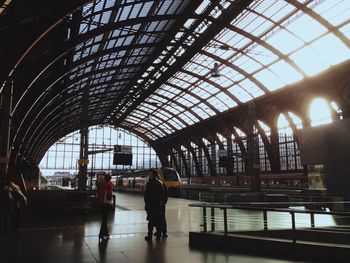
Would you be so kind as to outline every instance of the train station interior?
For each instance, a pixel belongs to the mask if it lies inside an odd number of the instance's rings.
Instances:
[[[350,0],[202,0],[0,0],[0,262],[137,262],[264,262],[268,263],[297,262],[348,262],[350,249]],[[166,205],[167,237],[146,239],[149,218],[145,211],[146,191],[154,171],[158,173],[169,197]],[[113,186],[113,203],[108,221],[109,237],[100,243],[100,211],[99,180],[110,176]]]

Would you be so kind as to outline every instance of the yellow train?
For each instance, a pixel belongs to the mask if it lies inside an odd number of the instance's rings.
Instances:
[[[117,180],[116,187],[118,191],[141,192],[145,191],[146,184],[150,177],[152,173],[152,169],[145,170],[136,170],[127,172],[125,175],[119,176]],[[180,195],[181,187],[181,181],[178,173],[175,169],[168,167],[163,167],[158,169],[158,170],[160,176],[160,180],[167,186],[169,195],[170,196],[176,197]]]

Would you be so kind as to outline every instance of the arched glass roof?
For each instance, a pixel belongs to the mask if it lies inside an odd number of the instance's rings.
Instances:
[[[255,1],[228,25],[224,28],[195,55],[171,78],[145,100],[159,103],[160,107],[151,111],[154,116],[149,122],[155,126],[160,126],[155,120],[157,115],[166,115],[165,111],[175,113],[167,119],[163,119],[163,123],[175,122],[174,116],[187,122],[175,126],[177,130],[210,117],[258,97],[262,96],[319,73],[350,58],[349,26],[350,8],[350,1]],[[213,18],[203,19],[202,24],[195,29],[199,32],[204,32],[207,25],[216,22]],[[215,62],[219,63],[221,76],[217,78],[211,77],[211,70]],[[145,108],[148,103],[143,103],[126,120],[139,115],[139,111]],[[169,99],[179,102],[183,107],[173,103],[169,103]],[[164,129],[165,134],[173,133],[173,129]],[[152,131],[154,137],[164,135]],[[159,96],[165,94],[167,98],[159,99]],[[186,40],[191,43],[191,37]]]
[[[79,128],[83,118],[90,125],[110,125],[128,130],[140,136],[148,142],[165,137],[208,119],[217,117],[225,112],[239,107],[252,100],[263,97],[319,74],[350,59],[350,0],[203,0],[94,0],[83,6],[81,10],[65,18],[67,23],[65,45],[56,60],[50,62],[38,78],[45,86],[39,97],[33,98],[28,114],[24,112],[24,119],[30,118],[36,110],[35,122],[21,121],[17,130],[28,130],[23,138],[30,137],[30,145],[45,143],[46,148],[57,139]],[[24,91],[23,99],[30,88],[36,86],[31,84]],[[38,134],[39,139],[32,140],[33,134]]]

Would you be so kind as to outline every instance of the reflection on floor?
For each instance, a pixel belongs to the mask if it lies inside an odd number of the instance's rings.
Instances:
[[[100,244],[98,242],[98,236],[100,224],[100,219],[98,215],[83,215],[60,218],[43,218],[34,222],[17,232],[0,233],[0,262],[47,262],[51,263],[60,262],[65,263],[76,262],[144,262],[189,263],[203,262],[207,263],[216,262],[254,262],[258,261],[262,263],[269,262],[291,262],[293,261],[280,260],[228,253],[194,250],[188,247],[188,231],[200,231],[199,223],[200,209],[188,207],[188,200],[170,198],[167,206],[168,238],[148,243],[143,239],[146,233],[147,223],[144,210],[143,199],[141,195],[118,193],[117,198],[118,206],[114,215],[109,222],[110,239]]]

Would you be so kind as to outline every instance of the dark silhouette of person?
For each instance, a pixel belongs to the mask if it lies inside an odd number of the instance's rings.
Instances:
[[[9,186],[11,189],[11,193],[14,201],[13,206],[12,226],[13,231],[14,230],[19,230],[22,225],[23,215],[23,210],[27,205],[27,199],[20,189],[20,187],[12,181],[9,181]]]
[[[111,210],[111,206],[113,202],[113,185],[111,181],[111,175],[107,174],[105,174],[103,179],[99,182],[98,187],[98,201],[100,209],[101,217],[101,226],[99,234],[99,242],[109,239],[109,233],[107,223],[108,217]]]
[[[164,182],[161,182],[163,187],[164,194],[164,198],[162,202],[161,209],[161,220],[160,225],[161,233],[163,237],[164,238],[168,237],[167,232],[167,225],[165,213],[166,209],[166,205],[168,198],[168,189]],[[155,234],[157,237],[158,232],[156,232]]]
[[[4,178],[0,178],[0,232],[6,232],[8,231],[10,227],[13,210],[14,201],[8,181]]]
[[[144,239],[148,241],[152,241],[153,231],[154,226],[157,234],[156,237],[158,241],[161,237],[162,228],[161,230],[162,214],[162,205],[164,201],[165,194],[162,182],[159,179],[158,170],[152,170],[152,174],[149,180],[146,185],[145,194],[144,192],[145,209],[147,213],[148,227],[148,234]]]
[[[27,206],[27,199],[21,190],[19,186],[9,179],[13,174],[7,173],[5,177],[1,179],[0,186],[1,195],[0,198],[0,207],[1,207],[0,211],[2,215],[1,218],[1,229],[5,231],[11,228],[13,230],[19,230],[22,224],[23,212],[24,207]]]

